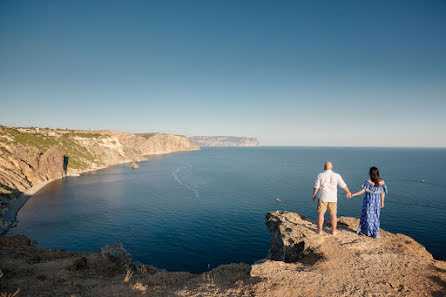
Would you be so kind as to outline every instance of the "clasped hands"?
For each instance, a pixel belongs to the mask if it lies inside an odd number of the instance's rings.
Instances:
[[[346,195],[347,200],[348,199],[351,199],[353,197],[351,193],[349,191]],[[316,197],[315,195],[312,197],[313,201],[317,198]]]

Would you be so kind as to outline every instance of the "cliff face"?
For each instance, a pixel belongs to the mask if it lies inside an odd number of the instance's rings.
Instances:
[[[190,138],[193,142],[200,146],[258,146],[259,142],[257,138],[240,137],[226,136],[195,136]]]
[[[162,154],[174,152],[198,150],[200,147],[185,136],[163,134],[159,133],[131,134],[119,132],[110,132],[114,136],[123,144],[125,152],[130,155],[141,155]]]
[[[144,155],[153,154],[161,154],[182,151],[198,150],[200,148],[184,136],[169,135],[154,133],[148,138],[124,132],[110,131],[90,131],[31,128],[12,128],[0,126],[0,192],[3,196],[14,195],[24,192],[32,186],[54,178],[60,178],[65,174],[69,174],[85,170],[95,169],[117,164],[146,160]]]
[[[11,144],[0,142],[0,194],[11,195],[23,192],[34,185],[45,181],[63,176],[64,172],[64,154],[59,146],[52,146],[44,152],[35,147],[29,146],[24,146],[20,144]]]
[[[93,254],[68,252],[37,248],[34,242],[20,235],[0,238],[0,292],[13,293],[20,288],[20,296],[198,296],[262,296],[266,297],[327,296],[446,296],[446,262],[434,260],[424,247],[409,237],[382,231],[382,238],[378,239],[355,235],[358,219],[341,217],[337,236],[316,234],[317,228],[315,223],[296,213],[275,211],[266,214],[266,224],[271,233],[271,247],[268,259],[259,260],[252,265],[242,263],[223,265],[199,275],[182,272],[170,272],[154,267],[131,261],[132,257],[120,244],[110,245]]]

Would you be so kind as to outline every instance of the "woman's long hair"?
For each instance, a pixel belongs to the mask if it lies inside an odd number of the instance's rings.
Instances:
[[[375,167],[371,167],[369,173],[370,177],[372,181],[375,185],[377,188],[379,185],[379,181],[381,180],[379,174],[379,169]]]

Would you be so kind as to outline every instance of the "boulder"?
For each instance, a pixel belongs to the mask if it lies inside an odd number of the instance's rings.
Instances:
[[[316,233],[317,230],[315,225],[304,216],[295,213],[275,211],[277,212],[270,212],[266,214],[266,224],[271,236],[270,243],[271,241],[269,252],[267,258],[273,260],[277,260],[287,262],[293,262],[305,260],[316,261],[322,257],[323,257],[318,249],[320,245],[319,238]]]
[[[115,244],[105,246],[105,247],[101,248],[100,255],[105,258],[107,258],[113,261],[117,261],[126,262],[130,263],[132,258],[131,254],[127,252],[127,250],[123,248],[122,243],[113,243]]]

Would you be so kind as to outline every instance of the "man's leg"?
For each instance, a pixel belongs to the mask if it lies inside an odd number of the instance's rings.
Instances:
[[[337,216],[336,213],[334,214],[330,214],[331,216],[332,233],[334,235],[336,235],[337,220]]]
[[[333,203],[329,203],[328,207],[328,211],[329,211],[331,217],[332,233],[334,235],[336,235],[337,219],[337,202],[331,202]]]
[[[327,209],[327,204],[319,200],[318,201],[317,207],[318,217],[318,223],[317,221],[318,229],[318,233],[321,234],[322,234],[324,219],[324,215]]]
[[[322,234],[324,220],[324,216],[325,212],[319,212],[318,215],[318,233],[321,234]]]

